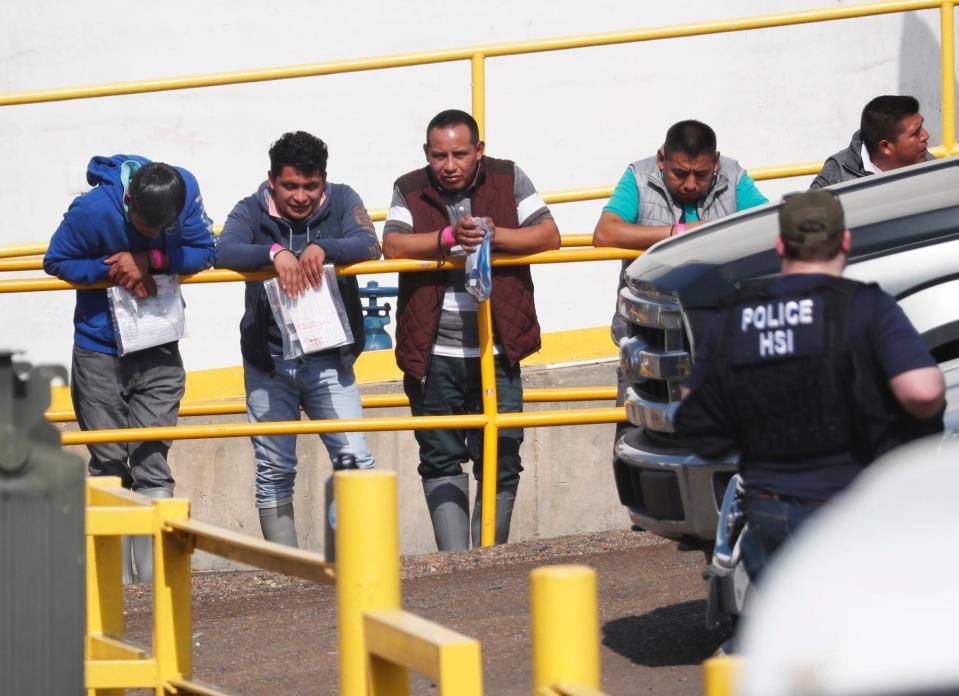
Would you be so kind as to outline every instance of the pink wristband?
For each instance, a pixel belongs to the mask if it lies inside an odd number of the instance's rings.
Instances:
[[[152,260],[153,266],[151,266],[155,269],[160,269],[162,265],[162,255],[160,251],[156,249],[150,249],[150,256]]]
[[[448,226],[443,229],[442,236],[444,243],[450,247],[455,246],[455,240],[452,233],[452,226]]]
[[[684,232],[685,228],[685,223],[678,223],[676,226],[676,235],[681,234]]]

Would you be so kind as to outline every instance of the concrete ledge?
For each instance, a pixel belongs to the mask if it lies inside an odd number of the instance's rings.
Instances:
[[[611,463],[614,424],[586,426],[561,426],[526,430],[522,451],[524,472],[512,523],[511,540],[516,541],[628,527],[628,518],[616,495]],[[169,458],[177,484],[177,496],[191,499],[191,517],[260,538],[260,529],[253,498],[255,467],[251,442],[246,438],[175,442]],[[367,437],[379,467],[399,472],[399,501],[401,552],[407,554],[434,551],[435,546],[417,471],[418,450],[412,431],[370,433]],[[322,552],[324,541],[324,488],[332,466],[319,438],[309,435],[298,438],[297,452],[299,462],[294,501],[299,542],[303,548]],[[523,369],[525,388],[604,386],[615,385],[615,365],[609,362]],[[198,551],[194,558],[194,569],[235,569],[239,565]],[[385,393],[402,391],[399,382],[363,386],[364,393]],[[527,404],[527,410],[572,409],[588,405],[581,403]],[[245,416],[203,417],[208,422],[245,422]],[[405,409],[376,409],[377,415],[409,415]],[[83,447],[68,447],[86,460],[88,455]],[[589,402],[589,406],[611,406],[612,402]],[[77,429],[71,423],[65,429]],[[183,419],[184,423],[200,419]]]

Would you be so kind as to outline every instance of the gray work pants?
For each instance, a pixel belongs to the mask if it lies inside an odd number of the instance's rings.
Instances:
[[[173,342],[120,357],[92,351],[76,346],[73,351],[71,393],[79,426],[83,430],[169,426],[176,425],[179,404],[184,392],[185,376],[177,344]],[[87,445],[90,453],[89,471],[91,476],[119,476],[124,487],[136,491],[163,489],[173,491],[174,481],[166,459],[172,441],[149,441],[93,444]]]

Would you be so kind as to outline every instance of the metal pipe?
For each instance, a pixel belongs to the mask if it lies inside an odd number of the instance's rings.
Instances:
[[[425,429],[449,429],[482,428],[488,422],[486,414],[437,416],[419,416],[276,422],[251,424],[245,423],[206,424],[124,429],[73,431],[61,433],[61,444],[66,445],[166,440],[212,439],[261,435],[298,435],[303,434],[353,431],[357,432],[394,431]],[[611,407],[498,414],[496,423],[501,427],[539,427],[626,422],[625,407]]]
[[[485,105],[486,101],[485,96],[485,58],[482,52],[478,52],[470,57],[471,67],[472,116],[477,122],[479,133],[479,138],[481,141],[485,139]]]
[[[524,390],[523,399],[525,403],[592,401],[614,400],[616,396],[616,387],[581,387],[579,388],[557,388]],[[245,400],[226,401],[181,405],[178,416],[185,417],[245,414],[246,410]],[[362,408],[404,407],[409,405],[409,401],[405,394],[381,394],[361,395]],[[47,411],[44,415],[50,422],[76,422],[76,416],[73,410]]]
[[[630,259],[638,257],[641,251],[605,248],[573,248],[556,250],[527,255],[497,254],[492,259],[493,266],[509,266],[574,262]],[[463,267],[463,258],[456,258],[440,264],[435,261],[413,260],[404,259],[368,261],[335,268],[337,275],[346,276],[393,272],[446,270]],[[75,289],[93,289],[108,287],[107,281],[84,286],[49,277],[0,280],[0,293],[48,291]],[[181,284],[191,284],[229,282],[241,280],[265,280],[275,276],[275,272],[271,270],[240,272],[221,269],[214,269],[180,277]]]
[[[487,300],[478,304],[477,313],[479,336],[481,384],[483,412],[487,420],[483,434],[482,490],[481,545],[485,547],[495,545],[495,521],[498,472],[498,410],[495,368],[493,349],[493,330],[491,301]]]
[[[940,43],[941,59],[941,91],[942,145],[947,154],[952,154],[956,147],[955,81],[955,50],[954,46],[955,36],[954,28],[955,20],[955,4],[953,0],[943,0],[940,9],[940,29],[941,39]]]
[[[545,39],[473,46],[280,67],[232,71],[186,76],[23,91],[0,94],[0,106],[37,103],[228,85],[430,64],[473,59],[478,54],[488,57],[496,57],[704,35],[810,23],[936,8],[941,7],[941,0],[898,0],[893,1],[779,13],[696,23]]]

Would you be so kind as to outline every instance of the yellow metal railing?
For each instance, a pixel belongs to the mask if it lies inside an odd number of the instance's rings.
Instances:
[[[143,81],[0,94],[0,107],[116,95],[224,85],[468,60],[471,68],[472,108],[482,134],[485,128],[485,62],[487,58],[803,24],[934,8],[940,11],[943,142],[938,154],[952,154],[956,149],[954,89],[954,0],[902,0],[759,16],[572,37],[487,45],[294,66]],[[484,427],[484,443],[482,544],[493,544],[494,535],[497,438],[499,428],[623,421],[622,409],[588,409],[530,414],[501,414],[497,413],[492,344],[492,324],[489,302],[478,306],[481,376],[483,387],[483,411],[482,415],[398,419],[384,418],[342,422],[279,423],[252,425],[232,424],[138,431],[122,430],[64,434],[64,443],[165,439],[352,430]],[[631,258],[637,254],[613,249],[564,249],[527,256],[503,255],[494,260],[495,266]],[[459,266],[462,261],[439,264],[429,261],[394,260],[362,263],[336,270],[340,274],[437,270]],[[0,280],[0,293],[65,289],[76,286],[54,278]],[[203,272],[183,279],[185,283],[270,278],[270,272],[243,274],[223,270]],[[815,173],[817,162],[773,167],[753,172],[758,179]],[[555,202],[582,200],[609,196],[609,187],[555,192],[549,198]],[[36,258],[4,262],[7,270],[22,270],[39,262]],[[36,255],[43,245],[19,245],[18,255]]]
[[[340,695],[345,696],[406,696],[409,670],[433,677],[442,696],[481,696],[483,692],[480,644],[475,640],[401,609],[397,476],[393,471],[338,471],[334,478],[337,512],[335,568],[316,554],[263,541],[189,519],[189,500],[153,500],[122,489],[118,477],[88,478],[86,520],[87,550],[87,625],[85,687],[96,696],[119,693],[128,688],[152,688],[157,696],[171,693],[222,696],[221,689],[192,680],[192,608],[190,558],[196,549],[287,575],[336,584]],[[531,574],[534,687],[540,696],[600,696],[598,613],[594,571],[581,565],[536,568]],[[122,535],[151,535],[154,540],[154,623],[152,653],[123,641]]]
[[[953,0],[896,0],[891,1],[777,13],[696,23],[515,42],[500,43],[287,66],[71,87],[51,88],[0,94],[0,106],[8,106],[238,84],[463,61],[470,61],[473,114],[480,126],[481,138],[485,125],[485,60],[491,58],[742,31],[873,16],[910,11],[940,9],[943,149],[950,154],[955,148],[955,126],[953,40],[955,4]],[[787,165],[780,168],[782,176],[793,167],[801,168],[805,165]]]
[[[895,0],[890,1],[796,11],[684,24],[515,42],[509,42],[296,65],[134,81],[0,93],[0,107],[239,84],[453,62],[469,61],[473,115],[478,123],[481,135],[485,132],[486,107],[485,63],[487,59],[547,52],[763,29],[915,11],[938,9],[940,14],[940,59],[942,144],[929,150],[938,157],[959,153],[956,140],[954,26],[955,0]],[[749,169],[751,177],[756,181],[816,174],[821,167],[822,161],[810,161]],[[548,204],[609,198],[614,187],[608,186],[582,187],[546,192],[544,198]],[[0,247],[0,258],[44,253],[46,245],[41,243]],[[373,220],[385,220],[386,209],[370,209]]]
[[[489,302],[482,302],[478,308],[483,394],[483,413],[469,415],[368,418],[343,420],[182,425],[156,428],[97,430],[62,433],[61,440],[64,445],[157,440],[176,440],[308,433],[388,431],[435,428],[446,429],[484,428],[484,451],[482,495],[481,545],[493,545],[495,537],[495,521],[498,433],[501,428],[540,427],[624,422],[626,418],[624,408],[592,408],[499,414],[497,406],[492,350],[492,321],[489,311]],[[497,255],[493,260],[493,266],[634,258],[641,252],[604,248],[566,249],[530,255]],[[434,261],[408,260],[372,261],[336,268],[339,275],[417,270],[434,270],[461,267],[464,259],[455,259],[441,264]],[[0,293],[94,287],[106,287],[106,283],[89,286],[81,286],[50,278],[28,278],[13,280],[0,280]],[[182,278],[184,283],[219,282],[266,279],[275,275],[271,270],[248,273],[213,270]],[[397,397],[381,397],[386,404],[397,404]],[[541,390],[540,399],[548,399],[550,390]],[[613,389],[608,389],[603,394],[613,398]]]
[[[112,694],[127,688],[152,688],[158,696],[170,693],[219,694],[216,689],[191,682],[191,555],[196,548],[243,563],[318,582],[333,582],[333,566],[314,553],[273,544],[189,519],[189,501],[184,499],[154,500],[123,489],[119,477],[88,478],[86,515],[87,557],[87,626],[85,687],[98,695]],[[121,640],[124,635],[121,543],[123,535],[150,535],[154,541],[153,620],[152,654]]]

